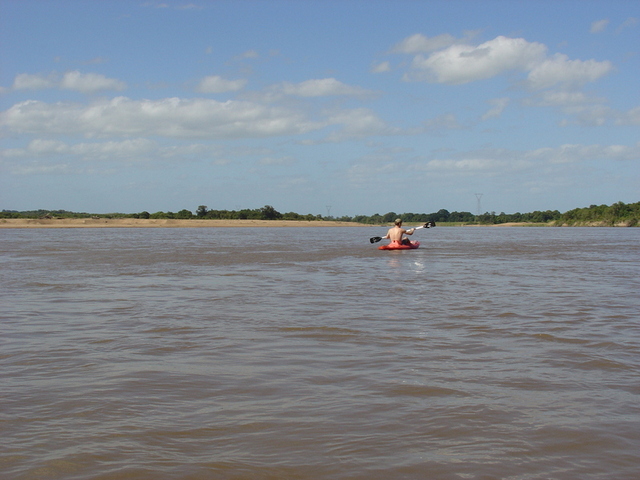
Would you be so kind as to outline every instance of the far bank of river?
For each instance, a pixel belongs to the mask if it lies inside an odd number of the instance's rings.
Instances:
[[[378,225],[324,220],[306,221],[278,220],[229,220],[207,219],[150,219],[93,217],[95,218],[78,218],[0,219],[0,228],[197,228],[210,227],[247,228],[302,227],[381,227]],[[468,224],[451,222],[453,223],[438,223],[440,227],[554,227],[570,226],[553,223],[540,223],[514,222],[489,225],[483,224]],[[611,226],[601,222],[591,222],[587,224],[571,225],[585,227],[602,227]],[[619,227],[631,226],[625,223],[613,225]],[[405,227],[416,226],[420,224],[406,223]]]

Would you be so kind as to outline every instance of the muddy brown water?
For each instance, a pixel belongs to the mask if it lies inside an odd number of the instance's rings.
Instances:
[[[415,232],[423,244],[417,251],[379,252],[367,239],[385,232],[381,228],[225,229],[14,229],[0,231],[0,416],[0,470],[2,479],[635,479],[640,468],[640,228],[437,228]]]

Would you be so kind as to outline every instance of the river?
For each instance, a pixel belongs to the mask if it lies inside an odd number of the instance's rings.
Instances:
[[[640,228],[438,228],[416,231],[422,247],[409,251],[381,252],[367,240],[385,228],[346,228],[8,229],[0,231],[0,419],[0,473],[3,479],[127,480],[204,479],[255,480],[540,479],[571,480],[639,478],[640,455]]]

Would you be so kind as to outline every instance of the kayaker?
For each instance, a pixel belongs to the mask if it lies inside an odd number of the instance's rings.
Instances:
[[[406,231],[402,226],[402,219],[398,218],[394,221],[395,226],[388,230],[387,234],[383,238],[391,240],[391,243],[407,244],[411,243],[409,239],[402,235],[412,235],[416,228],[412,228]]]

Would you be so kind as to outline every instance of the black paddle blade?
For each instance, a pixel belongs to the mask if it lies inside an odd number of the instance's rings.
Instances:
[[[436,227],[436,226],[435,222],[432,222],[431,221],[427,222],[424,226],[424,228],[427,228]]]
[[[373,243],[371,244],[378,242],[382,240],[382,237],[374,237],[370,238],[370,243]]]

